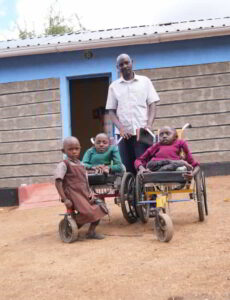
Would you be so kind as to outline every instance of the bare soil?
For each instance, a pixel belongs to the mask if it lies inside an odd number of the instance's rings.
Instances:
[[[111,219],[104,218],[98,228],[98,232],[106,235],[105,240],[85,240],[66,245],[60,241],[57,229],[61,217],[59,213],[65,212],[62,204],[53,207],[22,210],[5,208],[0,208],[0,281],[1,285],[0,294],[0,300],[11,299],[23,300],[32,299],[107,299],[111,300],[115,299],[194,300],[230,300],[230,176],[207,178],[207,185],[209,209],[210,214],[203,223],[198,222],[198,211],[195,202],[171,204],[170,215],[174,225],[174,237],[169,243],[162,243],[157,240],[152,228],[153,218],[146,225],[139,222],[131,225],[124,220],[120,207],[114,204],[112,200],[107,201],[111,214]],[[84,236],[88,226],[81,228],[81,235]]]

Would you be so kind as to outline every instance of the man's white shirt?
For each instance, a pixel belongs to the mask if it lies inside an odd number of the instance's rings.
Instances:
[[[122,77],[112,82],[109,88],[107,101],[106,108],[108,110],[115,110],[118,118],[120,122],[123,126],[125,130],[133,135],[136,135],[136,129],[147,126],[148,114],[148,107],[151,103],[156,102],[160,100],[158,95],[152,83],[148,77],[135,74],[133,79],[129,81],[124,80]],[[116,127],[116,133],[119,133],[119,131]]]

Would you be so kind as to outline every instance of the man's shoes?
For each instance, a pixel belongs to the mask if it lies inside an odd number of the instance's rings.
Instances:
[[[102,234],[98,234],[100,233],[92,232],[94,233],[87,233],[86,238],[88,239],[92,239],[101,240],[105,238],[106,237]]]

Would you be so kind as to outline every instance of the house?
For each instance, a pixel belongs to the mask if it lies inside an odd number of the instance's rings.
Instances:
[[[51,180],[56,163],[62,159],[61,142],[65,136],[74,135],[80,139],[84,152],[90,145],[90,138],[106,127],[110,135],[114,134],[111,123],[104,115],[104,111],[109,83],[117,78],[116,57],[122,53],[127,53],[134,59],[134,68],[138,74],[144,74],[150,77],[161,98],[158,108],[154,129],[166,124],[178,128],[189,122],[194,127],[186,132],[192,151],[205,167],[208,175],[229,174],[230,154],[230,18],[203,20],[93,31],[21,40],[4,41],[0,42],[0,187],[16,187],[22,184],[45,182]]]

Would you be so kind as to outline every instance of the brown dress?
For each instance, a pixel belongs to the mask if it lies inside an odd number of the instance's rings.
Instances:
[[[67,171],[63,179],[63,186],[66,197],[71,200],[74,206],[74,208],[78,213],[76,217],[76,222],[81,225],[94,222],[100,220],[106,214],[102,210],[99,205],[91,205],[89,202],[89,197],[90,191],[87,177],[85,167],[79,163],[74,165],[69,162],[68,160],[64,160],[67,167]]]

